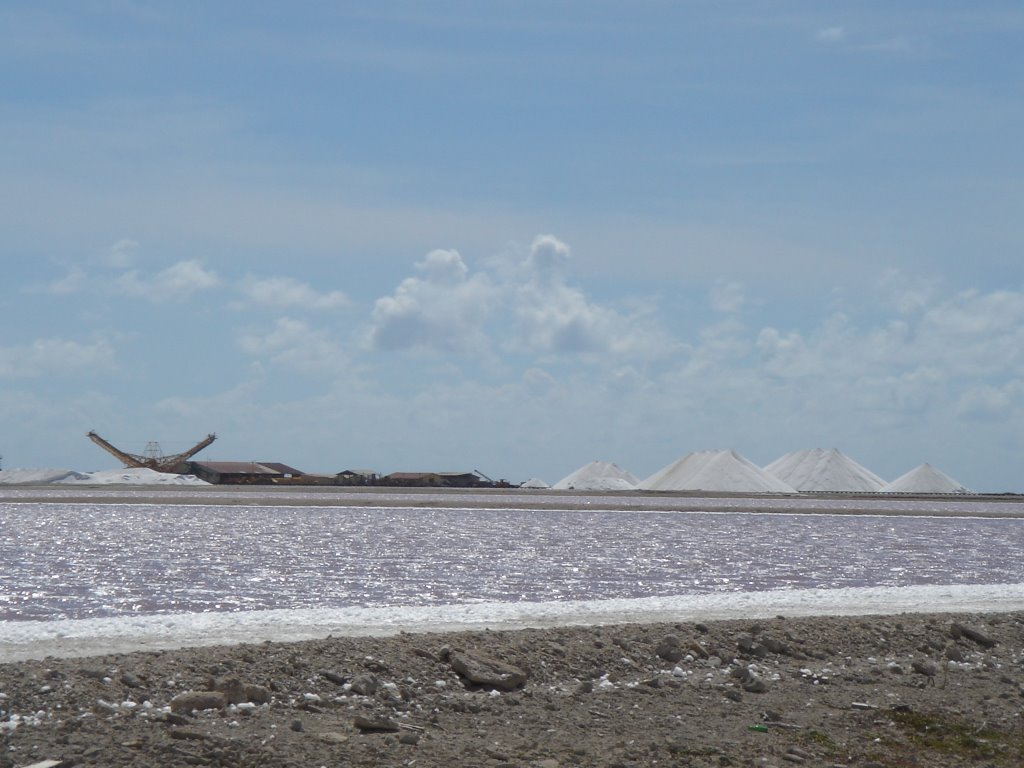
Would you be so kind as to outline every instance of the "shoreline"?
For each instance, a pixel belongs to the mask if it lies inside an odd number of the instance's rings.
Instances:
[[[0,622],[0,663],[37,659],[82,657],[100,653],[174,650],[258,642],[293,642],[338,637],[385,637],[401,634],[427,634],[439,632],[506,631],[687,621],[758,620],[780,616],[814,618],[869,615],[974,612],[1001,613],[1024,611],[1024,584],[988,585],[923,585],[904,587],[853,587],[826,589],[781,589],[759,592],[719,592],[643,598],[521,603],[507,602],[414,606],[283,609],[252,611],[130,615],[66,620]]]
[[[300,507],[308,506],[482,509],[488,510],[519,509],[542,511],[698,512],[830,515],[965,517],[1024,519],[1024,494],[890,494],[834,493],[767,494],[643,491],[588,491],[539,489],[483,489],[395,487],[384,486],[244,485],[179,486],[111,485],[82,486],[49,484],[45,485],[0,485],[0,503],[19,504],[47,503],[148,504],[182,506],[267,506]],[[898,507],[906,505],[932,505],[927,509]],[[844,502],[844,507],[814,502]],[[942,509],[947,504],[958,504],[957,509]]]
[[[881,767],[987,765],[1010,768],[1024,762],[1020,698],[1024,697],[1024,611],[690,620],[493,631],[488,629],[375,637],[339,637],[284,643],[256,643],[0,664],[0,768],[21,768],[53,759],[63,766],[205,765],[226,768],[301,768],[320,765],[483,766],[490,768],[617,768],[662,765],[771,767],[794,765]]]

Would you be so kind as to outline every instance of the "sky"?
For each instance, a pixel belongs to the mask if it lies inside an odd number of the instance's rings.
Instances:
[[[0,451],[4,467],[114,468],[118,463],[84,437],[89,429],[136,454],[156,440],[167,454],[184,450],[212,431],[219,437],[201,459],[285,462],[308,472],[479,471],[494,479],[556,481],[591,460],[611,461],[643,478],[692,450],[733,448],[761,466],[795,449],[835,446],[889,481],[926,460],[974,490],[1024,492],[1024,7],[1015,1],[769,2],[603,2],[160,2],[96,0],[74,3],[0,2]]]

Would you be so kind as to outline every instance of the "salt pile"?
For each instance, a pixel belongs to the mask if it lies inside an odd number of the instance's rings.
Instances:
[[[634,490],[639,480],[633,474],[620,468],[615,463],[594,461],[581,467],[555,484],[552,488],[562,490]]]
[[[784,493],[795,493],[793,488],[778,478],[769,474],[733,450],[711,450],[693,452],[670,464],[641,482],[638,487],[643,490],[694,490],[724,492]]]
[[[817,448],[789,453],[764,467],[765,471],[800,491],[863,492],[877,492],[885,485],[885,481],[837,449],[825,449]]]
[[[47,484],[64,481],[69,478],[85,478],[85,474],[66,469],[57,469],[41,468],[39,469],[20,469],[0,470],[0,484],[15,485],[26,485]]]
[[[54,482],[61,484],[110,485],[120,484],[137,485],[210,485],[193,475],[174,474],[161,472],[146,468],[128,468],[127,469],[100,471],[85,473],[73,473],[69,476]]]
[[[882,488],[881,492],[892,493],[925,493],[948,494],[969,494],[973,492],[928,463],[924,463],[906,473]]]
[[[519,488],[534,489],[549,489],[551,485],[540,479],[536,478],[532,478],[520,484]]]
[[[193,475],[187,475],[164,473],[146,468],[125,469],[89,472],[78,472],[71,470],[47,469],[17,469],[0,471],[0,484],[17,485],[39,485],[48,484],[71,485],[210,485]]]

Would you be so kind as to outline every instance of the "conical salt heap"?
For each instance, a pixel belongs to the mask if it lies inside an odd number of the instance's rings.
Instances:
[[[796,493],[793,488],[778,478],[769,474],[733,450],[693,451],[642,481],[637,487],[643,490],[696,490],[716,492],[786,493]]]
[[[765,471],[800,491],[851,492],[878,492],[885,484],[884,480],[837,449],[826,449],[816,448],[786,454],[765,467]]]
[[[925,462],[883,487],[881,491],[887,493],[925,493],[948,494],[969,494],[973,492],[944,473]]]
[[[638,480],[633,474],[610,462],[594,461],[581,467],[555,484],[552,488],[562,490],[572,489],[579,490],[631,490],[635,488]]]

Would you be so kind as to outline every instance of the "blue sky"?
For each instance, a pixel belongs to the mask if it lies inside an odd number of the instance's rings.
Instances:
[[[557,480],[589,460],[610,460],[643,477],[691,450],[732,447],[762,465],[793,449],[836,446],[888,480],[927,460],[978,491],[1024,491],[1024,99],[1024,9],[1017,2],[699,2],[171,3],[98,1],[74,3],[0,3],[0,447],[5,467],[111,468],[113,461],[83,437],[89,428],[138,453],[153,439],[172,452],[217,431],[206,459],[281,460],[309,471],[481,470],[492,477]]]

